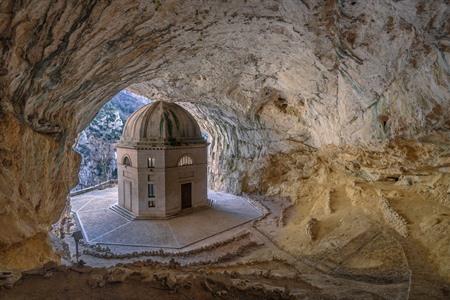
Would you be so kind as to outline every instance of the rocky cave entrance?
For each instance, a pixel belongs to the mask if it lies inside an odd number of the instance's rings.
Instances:
[[[311,298],[325,298],[448,299],[449,292],[450,196],[450,111],[449,77],[450,71],[448,1],[332,1],[166,1],[40,1],[38,6],[25,1],[5,0],[0,5],[0,197],[0,249],[1,283],[15,282],[24,274],[23,286],[10,290],[9,299],[47,277],[55,287],[45,292],[65,293],[64,278],[72,278],[72,291],[81,285],[87,293],[97,287],[132,290],[137,277],[170,291],[179,291],[190,285],[212,297],[238,298],[243,293],[259,298],[306,295]],[[268,209],[263,219],[235,237],[181,254],[148,252],[143,254],[148,260],[117,267],[98,269],[47,266],[31,273],[20,273],[59,259],[48,243],[48,229],[62,213],[69,190],[76,185],[80,157],[71,150],[77,137],[109,98],[124,89],[151,99],[182,103],[196,118],[211,138],[210,187],[235,194],[250,193],[265,195],[255,200]],[[111,255],[101,248],[92,250],[95,255]],[[183,272],[195,277],[191,281]]]
[[[124,89],[109,100],[101,107],[93,119],[79,134],[73,149],[82,156],[78,176],[78,183],[71,191],[74,192],[117,179],[117,172],[115,144],[119,139],[126,121],[129,116],[140,107],[152,102],[152,100]],[[202,134],[209,144],[208,151],[208,188],[240,193],[242,189],[239,180],[240,175],[234,174],[236,178],[225,180],[220,174],[220,170],[233,164],[225,160],[227,156],[223,151],[233,152],[232,147],[238,142],[229,140],[237,137],[231,130],[225,127],[232,127],[224,121],[219,124],[211,124],[218,118],[205,118],[193,104],[189,103],[179,103],[193,113],[201,127]],[[235,156],[230,155],[229,160]]]
[[[78,184],[70,193],[70,211],[64,211],[61,219],[50,232],[60,239],[61,243],[55,243],[56,247],[69,264],[74,259],[93,266],[102,266],[106,262],[94,258],[117,257],[131,259],[139,254],[170,249],[185,252],[192,248],[208,248],[211,242],[217,244],[243,236],[242,230],[248,227],[247,223],[262,216],[265,207],[257,208],[245,198],[225,193],[208,192],[209,208],[176,217],[177,221],[167,220],[135,220],[135,216],[117,205],[118,196],[117,185],[117,154],[114,148],[121,136],[128,117],[139,108],[154,101],[123,89],[102,107],[91,122],[79,135],[74,150],[80,153],[82,157]],[[242,193],[241,173],[244,169],[233,170],[233,164],[228,161],[238,158],[228,153],[233,153],[233,145],[240,145],[235,141],[237,134],[229,129],[239,127],[243,123],[232,123],[233,117],[223,121],[223,114],[210,117],[211,109],[202,110],[192,102],[179,103],[192,112],[200,123],[202,134],[209,144],[208,158],[208,188],[218,188],[236,193]],[[225,181],[222,170],[236,172],[236,176]],[[78,255],[77,244],[80,240],[82,253]],[[133,253],[129,252],[128,247],[134,248]],[[74,244],[71,237],[77,239]],[[170,232],[164,227],[171,227]]]

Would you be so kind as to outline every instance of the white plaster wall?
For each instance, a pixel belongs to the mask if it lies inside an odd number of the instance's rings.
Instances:
[[[181,184],[186,183],[192,183],[192,207],[197,207],[207,205],[207,145],[194,145],[196,146],[176,147],[163,149],[139,150],[117,147],[119,191],[119,205],[125,208],[123,193],[123,179],[132,181],[132,210],[135,215],[141,217],[163,217],[176,214],[181,211]],[[193,160],[193,165],[178,167],[178,160],[185,155],[190,156]],[[152,182],[155,186],[155,198],[148,198],[148,182]],[[132,166],[123,166],[122,161],[125,155],[129,155]],[[155,157],[155,168],[148,168],[148,157]],[[155,200],[155,207],[148,207],[148,200]],[[151,181],[148,180],[151,175]]]
[[[170,200],[166,201],[167,209],[168,213],[175,213],[181,210],[181,184],[192,182],[192,207],[207,205],[207,145],[203,145],[199,147],[186,148],[168,149],[166,151],[166,162],[167,166],[166,173],[166,197]],[[189,155],[193,160],[193,165],[189,166],[177,167],[178,161],[183,155]]]
[[[138,170],[136,167],[138,162],[137,157],[137,151],[134,149],[117,147],[117,153],[118,163],[117,161],[118,169],[118,204],[123,207],[125,207],[124,198],[124,193],[123,184],[124,180],[131,181],[132,185],[131,187],[132,193],[132,209],[133,213],[138,214],[139,193],[137,180],[138,176]],[[129,157],[131,162],[131,166],[125,166],[122,164],[123,158],[126,154]]]
[[[165,157],[164,150],[139,150],[138,159],[140,165],[139,172],[139,198],[140,196],[139,213],[140,216],[157,216],[162,217],[166,215],[165,194]],[[155,198],[148,198],[148,188],[147,186],[150,181],[155,185]],[[148,168],[148,157],[155,157],[155,168]],[[155,201],[155,207],[148,208],[148,201],[150,200]],[[151,181],[148,180],[150,174],[151,178]]]

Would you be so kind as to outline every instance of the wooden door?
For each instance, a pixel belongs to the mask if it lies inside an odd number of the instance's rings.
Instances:
[[[188,208],[192,207],[192,183],[184,183],[186,184],[181,184],[181,199],[182,209]]]

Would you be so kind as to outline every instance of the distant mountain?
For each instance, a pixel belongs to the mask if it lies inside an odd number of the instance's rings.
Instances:
[[[79,174],[79,183],[75,188],[76,190],[88,187],[110,179],[117,179],[117,171],[115,147],[115,143],[119,140],[125,123],[128,116],[141,107],[151,102],[149,99],[124,90],[113,97],[109,102],[105,104],[97,114],[88,127],[79,134],[78,141],[74,149],[81,154],[82,158]]]
[[[151,102],[148,98],[141,96],[125,90],[123,90],[113,97],[108,104],[111,104],[118,110],[120,117],[124,123],[130,114],[131,114],[139,108]]]

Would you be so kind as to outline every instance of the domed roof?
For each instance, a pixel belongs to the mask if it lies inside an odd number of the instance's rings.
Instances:
[[[129,145],[144,144],[166,144],[171,145],[197,143],[206,143],[201,134],[200,128],[193,116],[187,111],[177,104],[160,101],[156,101],[143,107],[136,111],[128,118],[123,131],[120,143]]]

